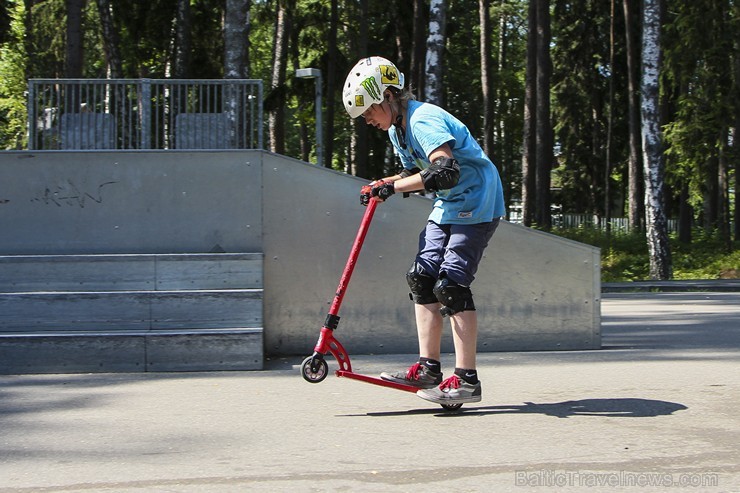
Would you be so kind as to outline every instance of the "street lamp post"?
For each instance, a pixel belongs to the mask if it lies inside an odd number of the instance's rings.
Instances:
[[[310,79],[315,79],[316,131],[315,129],[316,139],[316,145],[317,165],[323,166],[322,123],[322,74],[320,69],[312,68],[300,68],[302,69],[297,69],[295,74],[297,78]]]

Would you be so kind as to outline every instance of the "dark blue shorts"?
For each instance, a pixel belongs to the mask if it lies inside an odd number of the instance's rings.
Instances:
[[[473,281],[485,249],[498,226],[500,219],[496,218],[492,222],[475,224],[451,224],[441,225],[429,221],[419,236],[419,250],[417,254],[416,261],[428,275],[438,278],[440,272],[446,272],[448,278],[461,286],[470,286]]]

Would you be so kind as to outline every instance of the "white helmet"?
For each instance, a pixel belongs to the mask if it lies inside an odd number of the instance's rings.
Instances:
[[[370,105],[383,102],[383,93],[389,87],[404,89],[404,76],[393,63],[383,57],[373,56],[359,60],[352,69],[345,80],[342,97],[345,108],[351,118],[358,118]]]

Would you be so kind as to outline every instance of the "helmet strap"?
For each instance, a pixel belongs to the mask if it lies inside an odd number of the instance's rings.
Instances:
[[[388,87],[385,97],[391,112],[391,117],[394,122],[395,131],[397,139],[401,147],[405,150],[407,147],[405,135],[405,130],[403,127],[403,109],[402,107],[395,98],[397,91],[396,91]],[[388,93],[394,97],[391,101]],[[397,113],[394,120],[393,113]]]
[[[402,148],[405,149],[407,148],[405,135],[405,131],[402,126],[403,116],[402,114],[398,114],[395,120],[395,130],[397,139]]]

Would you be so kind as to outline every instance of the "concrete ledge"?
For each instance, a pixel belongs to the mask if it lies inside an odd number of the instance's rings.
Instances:
[[[724,279],[720,280],[681,280],[659,281],[642,281],[615,283],[602,283],[602,293],[635,292],[735,292],[740,291],[740,279]]]
[[[20,255],[0,256],[0,292],[65,291],[120,291],[237,289],[262,288],[262,253],[219,253],[214,254],[107,254],[85,255]]]
[[[91,373],[124,372],[146,372],[234,370],[261,370],[263,366],[263,330],[259,328],[240,329],[159,331],[155,332],[137,331],[115,333],[109,332],[94,332],[30,334],[12,334],[0,335],[0,374]]]
[[[65,292],[0,293],[0,332],[79,331],[122,331],[160,329],[215,329],[233,327],[262,327],[262,292],[260,288],[239,290],[159,291]]]
[[[146,371],[203,371],[226,370],[261,370],[263,366],[263,329],[243,329],[238,331],[204,331],[200,333],[177,332],[146,335]]]

